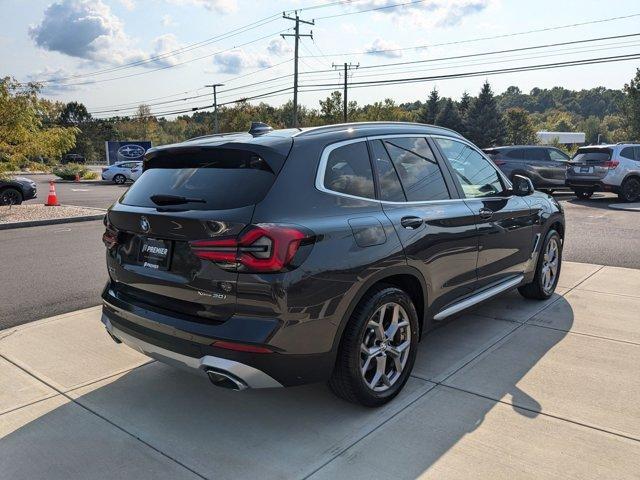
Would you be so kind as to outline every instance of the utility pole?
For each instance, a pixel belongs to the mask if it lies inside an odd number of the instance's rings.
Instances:
[[[217,84],[205,85],[205,87],[212,87],[213,89],[214,101],[214,133],[218,133],[218,113],[217,106],[218,108],[217,101],[217,87],[221,86],[225,86],[224,85],[219,83]]]
[[[296,10],[295,17],[287,16],[283,11],[283,18],[293,21],[295,21],[295,34],[281,34],[282,38],[289,37],[295,37],[294,60],[294,82],[293,105],[293,128],[298,126],[297,112],[298,108],[298,73],[299,43],[300,37],[309,37],[313,39],[313,34],[312,30],[309,34],[300,34],[300,23],[311,25],[315,25],[314,20],[308,21],[300,19]]]
[[[332,64],[332,67],[335,69],[343,67],[344,71],[343,73],[344,77],[343,98],[343,119],[344,123],[348,123],[348,99],[347,95],[348,79],[348,70],[355,69],[359,68],[359,63],[355,65],[345,62],[342,66],[340,65]]]

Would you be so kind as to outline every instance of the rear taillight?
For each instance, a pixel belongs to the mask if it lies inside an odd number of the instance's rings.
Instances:
[[[105,232],[103,233],[102,240],[109,251],[119,244],[119,234],[118,230],[111,226],[107,226]]]
[[[265,224],[259,224],[251,227],[243,232],[239,237],[211,240],[200,240],[190,242],[191,248],[194,254],[201,259],[216,262],[224,269],[239,269],[243,271],[260,272],[277,272],[288,268],[302,244],[311,242],[313,237],[310,233],[299,228],[287,225]]]
[[[605,162],[604,161],[604,166],[610,170],[616,169],[620,162],[617,160],[610,160]]]

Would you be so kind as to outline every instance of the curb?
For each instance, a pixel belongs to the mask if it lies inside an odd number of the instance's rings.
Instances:
[[[80,181],[70,180],[58,179],[52,181],[56,184],[84,184],[105,185],[115,184],[115,183],[104,180],[78,180]]]
[[[640,212],[640,202],[635,202],[633,203],[623,203],[609,204],[608,207],[612,209],[624,211],[627,211]]]
[[[81,222],[97,220],[103,220],[106,210],[103,213],[92,215],[79,216],[63,218],[42,220],[37,220],[0,224],[0,231],[3,230],[38,226],[55,225],[60,224]]]

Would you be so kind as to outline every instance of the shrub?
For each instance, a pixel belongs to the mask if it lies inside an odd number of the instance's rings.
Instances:
[[[88,180],[93,180],[98,178],[98,173],[94,171],[87,171],[82,177],[83,179]]]
[[[90,172],[84,165],[70,163],[65,165],[60,165],[53,168],[53,174],[65,180],[75,180],[76,174],[83,178]]]

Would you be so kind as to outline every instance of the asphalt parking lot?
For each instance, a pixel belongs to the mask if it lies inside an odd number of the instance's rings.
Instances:
[[[632,479],[640,472],[640,327],[640,270],[567,262],[563,267],[557,294],[546,302],[526,301],[513,291],[437,328],[422,341],[413,375],[400,397],[381,409],[366,409],[338,400],[321,384],[285,389],[233,392],[212,387],[205,378],[168,367],[111,341],[101,325],[99,308],[86,309],[0,332],[0,479],[126,478],[153,479],[236,478],[397,478],[519,478]]]

